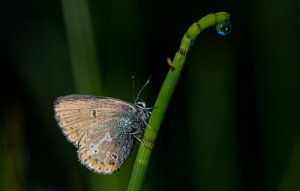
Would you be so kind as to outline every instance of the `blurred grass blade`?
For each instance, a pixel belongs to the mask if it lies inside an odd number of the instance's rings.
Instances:
[[[77,0],[73,1],[69,0],[62,0],[62,6],[64,19],[65,23],[68,42],[69,46],[69,50],[72,67],[74,78],[76,90],[79,93],[84,93],[96,95],[101,95],[102,87],[100,81],[100,71],[98,65],[95,47],[92,29],[89,12],[88,4],[87,0]]]

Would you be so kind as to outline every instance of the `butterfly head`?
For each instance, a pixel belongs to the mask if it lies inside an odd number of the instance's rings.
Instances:
[[[151,113],[150,109],[152,108],[147,108],[146,103],[144,100],[140,99],[139,98],[136,102],[135,100],[134,106],[137,110],[137,111],[140,115],[142,119],[146,122],[149,118],[151,114]]]

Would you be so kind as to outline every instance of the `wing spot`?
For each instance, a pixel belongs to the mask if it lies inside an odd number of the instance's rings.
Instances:
[[[104,162],[101,162],[98,167],[99,171],[102,171],[104,168]]]
[[[82,157],[84,163],[86,163],[88,161],[88,157],[84,156],[83,155],[83,159]]]
[[[90,164],[92,167],[96,165],[97,164],[97,160],[95,159],[96,160],[92,160],[90,163]]]
[[[95,119],[97,115],[95,108],[92,113],[92,115]]]
[[[110,142],[112,141],[112,139],[110,135],[111,134],[107,132],[105,135],[105,139]]]
[[[112,157],[116,160],[117,159],[117,155],[114,153],[112,153]]]
[[[116,166],[114,162],[112,162],[108,164],[108,170],[112,171],[112,172],[116,170]]]
[[[71,140],[75,140],[78,136],[78,133],[75,132],[70,135]]]

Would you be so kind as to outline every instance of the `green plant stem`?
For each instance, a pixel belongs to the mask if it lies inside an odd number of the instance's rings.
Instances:
[[[128,190],[141,190],[149,163],[149,159],[154,146],[155,141],[163,118],[170,101],[172,95],[180,76],[181,72],[183,68],[187,53],[197,36],[205,29],[219,23],[229,20],[229,13],[223,12],[209,14],[193,24],[184,35],[181,42],[180,47],[175,56],[171,65],[168,73],[159,93],[158,97],[155,104],[155,108],[152,113],[151,117],[149,120],[149,125],[151,128],[147,127],[144,135],[143,142],[145,144],[140,144],[139,150],[136,159],[130,181],[128,186]]]

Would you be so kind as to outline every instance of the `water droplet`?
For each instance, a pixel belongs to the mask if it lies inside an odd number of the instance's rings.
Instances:
[[[225,20],[227,21],[221,22],[216,24],[216,29],[218,34],[222,36],[225,36],[229,34],[231,30],[231,24],[229,20]]]

